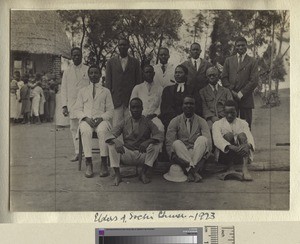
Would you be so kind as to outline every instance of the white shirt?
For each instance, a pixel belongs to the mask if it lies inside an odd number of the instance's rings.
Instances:
[[[128,63],[128,56],[127,56],[123,58],[120,56],[121,65],[124,72],[125,71],[126,67]]]
[[[137,97],[141,99],[143,103],[143,115],[146,116],[152,114],[160,115],[160,107],[163,88],[158,84],[154,83],[154,80],[150,85],[148,82],[144,81],[143,83],[136,85],[133,89],[130,100],[135,97]]]
[[[175,70],[175,65],[168,63],[164,65],[165,67],[165,71],[163,74],[162,68],[162,64],[160,63],[153,66],[154,68],[155,75],[154,76],[154,83],[161,85],[163,88],[176,84],[173,82],[171,82],[171,80],[175,81],[175,76],[174,78]]]

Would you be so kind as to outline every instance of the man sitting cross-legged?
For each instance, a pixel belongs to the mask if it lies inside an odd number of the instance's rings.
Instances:
[[[105,177],[109,175],[107,164],[108,153],[108,149],[104,139],[104,135],[111,127],[109,120],[111,120],[113,116],[113,112],[114,108],[110,91],[99,83],[101,76],[100,70],[98,66],[90,66],[88,70],[88,74],[91,84],[83,88],[79,91],[74,110],[76,116],[79,120],[79,128],[81,133],[83,148],[86,160],[86,170],[85,175],[88,179],[93,176],[92,153],[92,135],[93,131],[96,131],[99,139],[99,145],[101,157],[100,177]]]
[[[251,182],[252,178],[248,170],[248,163],[253,160],[254,142],[253,136],[250,131],[248,123],[244,120],[237,118],[237,105],[233,100],[228,100],[225,104],[225,117],[217,121],[213,124],[212,131],[214,143],[216,147],[220,152],[218,159],[219,163],[223,163],[228,165],[228,170],[226,174],[221,175],[221,179],[225,180],[229,176],[236,177],[242,180],[247,180]],[[242,162],[242,175],[235,171],[234,164],[238,164]]]
[[[203,179],[199,173],[204,169],[204,165],[206,158],[211,150],[212,146],[210,131],[207,122],[199,116],[195,114],[195,99],[191,96],[186,96],[183,101],[183,107],[182,105],[183,114],[180,115],[171,120],[170,124],[169,124],[166,136],[166,148],[169,156],[172,163],[179,164],[188,176],[188,181],[193,181],[198,182]]]
[[[163,132],[158,130],[157,126],[148,118],[142,115],[143,105],[141,98],[132,98],[130,102],[130,108],[131,116],[120,124],[115,127],[110,131],[106,133],[106,142],[108,143],[110,162],[112,168],[113,166],[115,173],[115,178],[114,183],[117,187],[122,180],[119,167],[120,167],[120,161],[126,165],[132,165],[143,164],[142,170],[140,176],[140,180],[145,184],[149,183],[150,179],[146,175],[147,170],[152,167],[159,153],[160,147],[160,143],[162,143],[164,138]],[[117,139],[122,134],[124,143]]]

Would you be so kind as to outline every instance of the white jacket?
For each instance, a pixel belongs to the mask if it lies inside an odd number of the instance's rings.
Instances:
[[[164,88],[168,86],[170,86],[176,84],[170,81],[171,80],[175,81],[174,75],[176,66],[170,63],[167,63],[165,67],[165,73],[163,73],[162,68],[161,69],[162,65],[163,64],[159,63],[155,65],[154,66],[154,73],[155,71],[154,82],[157,84],[159,84]]]

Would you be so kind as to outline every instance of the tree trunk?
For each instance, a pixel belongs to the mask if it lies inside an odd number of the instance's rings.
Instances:
[[[86,16],[81,16],[83,25],[82,28],[82,36],[80,44],[81,51],[83,48],[83,44],[86,32],[85,17]]]
[[[160,50],[161,46],[162,46],[163,36],[163,30],[160,36],[160,38],[158,50]],[[160,55],[157,55],[156,60],[156,64],[158,64],[159,56]]]
[[[273,64],[274,48],[274,44],[275,28],[274,17],[273,15],[272,24],[272,34],[271,45],[271,49],[270,66],[269,79],[269,90],[271,94],[272,88],[272,74]]]

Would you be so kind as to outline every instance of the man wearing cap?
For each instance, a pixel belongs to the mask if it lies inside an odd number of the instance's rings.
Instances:
[[[164,88],[168,86],[171,86],[175,84],[175,77],[174,79],[175,68],[174,64],[168,62],[170,57],[169,50],[169,49],[165,47],[161,47],[159,50],[158,55],[159,63],[153,66],[154,68],[155,75],[154,76],[154,83],[159,84]]]
[[[104,135],[111,127],[109,120],[111,120],[113,116],[113,103],[110,91],[99,83],[101,76],[100,67],[93,65],[88,68],[88,74],[91,84],[83,88],[79,91],[76,103],[74,109],[75,116],[79,119],[79,127],[82,139],[83,149],[86,161],[86,171],[85,176],[90,179],[93,175],[92,152],[92,135],[93,131],[96,131],[98,138],[101,158],[100,177],[105,177],[109,175],[107,163],[108,157],[108,150]]]
[[[164,131],[164,126],[158,116],[160,114],[160,110],[161,100],[163,88],[158,84],[153,81],[153,79],[154,75],[155,75],[153,66],[149,65],[145,65],[143,68],[143,76],[144,82],[135,86],[133,90],[131,95],[131,99],[137,97],[141,99],[143,103],[143,112],[142,114],[149,119],[157,126],[160,131]]]
[[[252,116],[252,110],[254,107],[253,90],[257,87],[258,83],[258,66],[257,61],[253,58],[247,55],[247,40],[243,37],[236,38],[235,47],[237,54],[230,57],[226,58],[223,68],[221,78],[223,86],[228,88],[231,90],[233,97],[236,102],[238,106],[238,114],[241,119],[245,119],[249,125],[251,130]]]
[[[171,120],[167,130],[166,139],[166,148],[171,162],[180,165],[188,176],[188,181],[193,181],[198,182],[203,179],[199,173],[203,169],[206,158],[211,150],[212,146],[210,131],[207,122],[199,116],[195,114],[195,99],[191,96],[186,96],[183,101],[183,114],[180,115]]]
[[[200,44],[195,42],[190,47],[190,58],[186,61],[181,64],[188,68],[188,79],[187,84],[192,86],[195,90],[198,95],[198,92],[208,84],[208,80],[206,76],[206,70],[213,65],[209,62],[201,58],[200,57],[201,52],[201,48]]]
[[[87,72],[89,67],[83,64],[82,63],[82,51],[79,47],[74,47],[71,51],[71,55],[73,62],[68,68],[68,69],[64,71],[62,79],[61,92],[61,98],[63,113],[65,117],[69,115],[70,121],[70,130],[72,135],[75,152],[75,156],[70,160],[73,162],[78,161],[79,145],[78,140],[76,140],[77,132],[79,124],[79,120],[75,117],[74,108],[79,90],[84,87],[89,85],[89,80]]]
[[[128,39],[120,38],[118,42],[119,56],[116,56],[108,60],[106,67],[106,86],[111,92],[113,100],[114,106],[113,126],[115,126],[122,120],[126,119],[129,115],[128,107],[131,94],[133,87],[142,82],[141,75],[141,70],[139,61],[135,58],[128,56],[128,50],[130,46]]]
[[[253,153],[255,149],[254,140],[249,128],[248,123],[244,120],[237,118],[237,104],[232,100],[228,100],[225,104],[225,117],[215,122],[212,127],[212,131],[214,143],[216,147],[219,151],[218,162],[228,165],[228,171],[224,174],[221,175],[221,179],[225,180],[227,176],[231,176],[236,177],[242,180],[252,181],[252,178],[248,170],[248,165],[253,159]],[[234,165],[237,164],[242,164],[242,173],[236,172]]]
[[[225,115],[224,109],[224,105],[227,100],[232,100],[232,96],[230,90],[221,86],[219,83],[220,82],[219,77],[219,70],[215,67],[211,67],[207,69],[206,74],[210,83],[205,87],[200,90],[200,94],[202,107],[203,118],[205,118],[210,128],[212,128],[212,124],[216,121],[224,117]]]
[[[114,185],[119,185],[122,180],[119,167],[120,167],[120,161],[125,164],[132,165],[143,164],[139,179],[145,184],[149,183],[150,179],[146,175],[148,169],[152,167],[158,156],[160,148],[160,143],[162,143],[164,138],[163,132],[159,131],[156,125],[148,118],[142,115],[143,105],[141,98],[133,98],[130,102],[130,108],[131,116],[124,121],[123,121],[106,134],[106,141],[108,144],[109,150],[110,164],[113,168],[115,172],[115,176]],[[124,143],[117,139],[122,134]]]

